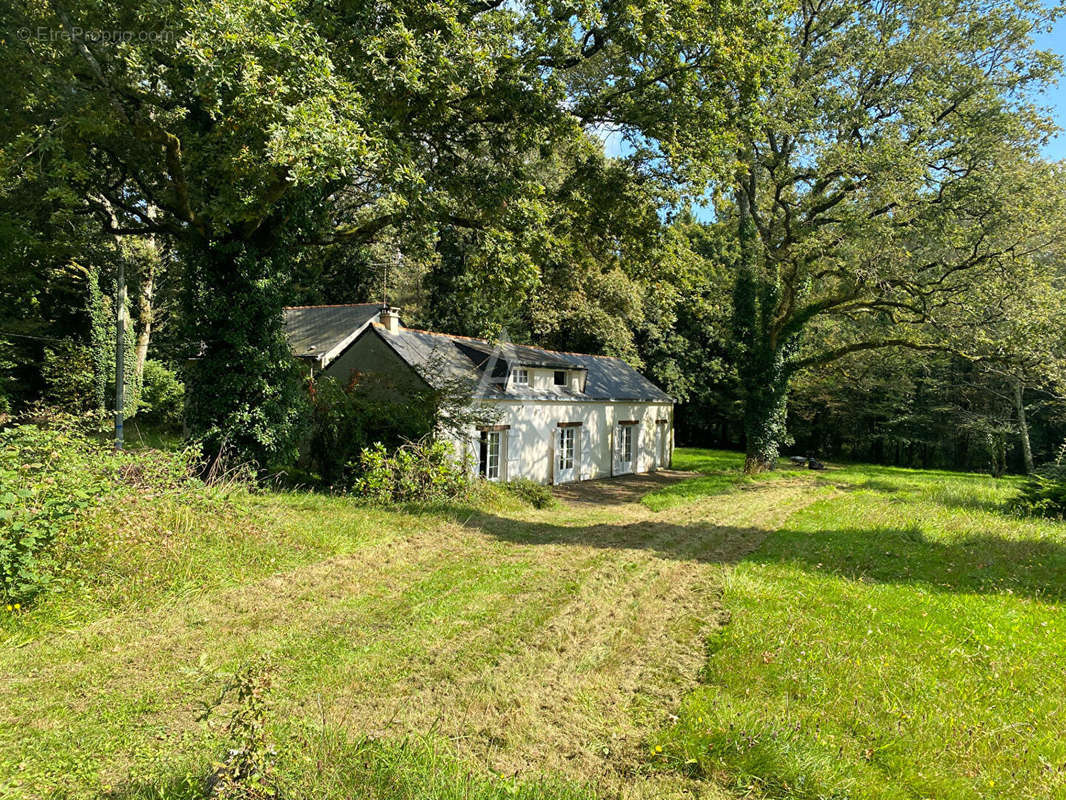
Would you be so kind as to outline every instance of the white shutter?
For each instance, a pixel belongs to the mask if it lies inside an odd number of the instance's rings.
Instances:
[[[521,465],[522,467],[521,454],[521,438],[517,428],[512,427],[504,432],[504,441],[506,464],[505,480],[511,480],[522,476]]]

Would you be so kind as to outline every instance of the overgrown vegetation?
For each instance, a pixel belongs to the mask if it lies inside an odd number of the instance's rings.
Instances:
[[[345,386],[332,377],[315,381],[311,386],[311,429],[307,457],[311,469],[323,486],[339,490],[348,490],[359,477],[363,462],[361,455],[369,447],[379,445],[391,452],[406,442],[415,441],[430,434],[434,428],[436,407],[434,393],[423,387],[410,386],[410,380],[399,386],[390,377],[381,375],[363,375]]]
[[[206,789],[209,796],[225,800],[272,800],[279,796],[276,749],[270,741],[268,728],[271,712],[272,669],[268,660],[260,659],[239,668],[224,685],[216,701],[206,707],[201,720],[207,720],[212,712],[232,695],[234,706],[225,725],[224,736],[227,750],[219,765],[207,781]]]
[[[164,492],[199,486],[191,477],[195,450],[176,452],[144,451],[133,455],[115,452],[92,435],[92,420],[43,412],[35,419],[0,429],[0,600],[8,604],[26,604],[47,588],[59,588],[70,582],[98,544],[91,528],[85,524],[87,512],[105,503],[116,493],[131,495],[147,492]]]
[[[549,486],[543,485],[528,479],[513,479],[503,484],[508,491],[533,507],[539,509],[552,508],[556,502]]]
[[[1028,477],[1014,502],[1017,508],[1028,513],[1061,519],[1066,518],[1066,464],[1056,463],[1043,467]]]
[[[370,502],[384,504],[458,499],[466,494],[470,484],[470,466],[457,457],[450,442],[425,438],[416,442],[409,442],[390,450],[378,442],[362,451],[359,458],[358,477],[353,486],[353,494]]]
[[[200,506],[202,484],[194,478],[198,453],[194,447],[167,452],[147,449],[129,453],[117,452],[99,437],[96,418],[92,414],[81,418],[42,410],[0,430],[0,601],[23,608],[43,591],[68,589],[80,580],[103,545],[90,521],[93,514],[116,503],[145,498],[150,502],[163,493],[182,497],[194,507]]]

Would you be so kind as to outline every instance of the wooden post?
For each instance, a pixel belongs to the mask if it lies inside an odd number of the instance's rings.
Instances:
[[[116,450],[122,450],[124,446],[125,367],[125,334],[128,315],[124,260],[120,252],[118,262],[118,269],[116,299],[115,385],[115,446]]]

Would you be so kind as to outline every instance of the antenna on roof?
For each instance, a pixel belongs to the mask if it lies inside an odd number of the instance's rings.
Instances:
[[[383,271],[382,302],[383,307],[388,308],[388,269],[389,265],[388,261],[382,261]]]
[[[382,266],[382,287],[381,302],[383,307],[389,308],[388,295],[388,285],[389,269],[391,262],[387,260],[376,262]],[[396,265],[398,268],[401,266],[403,258],[402,252],[397,249],[396,254]]]

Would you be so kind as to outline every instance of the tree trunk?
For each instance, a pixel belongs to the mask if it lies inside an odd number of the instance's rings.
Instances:
[[[292,460],[305,416],[300,407],[303,397],[300,375],[282,328],[282,305],[290,267],[285,241],[254,243],[234,237],[224,241],[197,239],[183,242],[186,273],[183,314],[191,353],[186,368],[186,424],[191,434],[201,439],[206,459],[205,470],[209,477],[225,473],[223,461],[233,459],[232,464],[265,468]]]
[[[1035,469],[1024,401],[1024,387],[1021,379],[1016,379],[1013,384],[1013,396],[1018,425],[1024,465],[1026,474],[1032,474]]]
[[[780,287],[776,277],[765,270],[760,258],[758,237],[751,211],[753,188],[749,175],[741,175],[736,195],[738,210],[738,232],[740,255],[736,280],[733,291],[733,335],[740,382],[746,449],[745,472],[750,474],[775,469],[781,445],[787,435],[785,424],[788,375],[782,343],[774,342],[771,331],[773,315],[780,298]]]
[[[744,407],[744,425],[746,441],[746,455],[744,472],[752,474],[776,469],[781,443],[785,433],[786,407],[786,391],[780,381],[766,380],[765,372],[760,371],[750,377],[752,383],[743,389]]]

